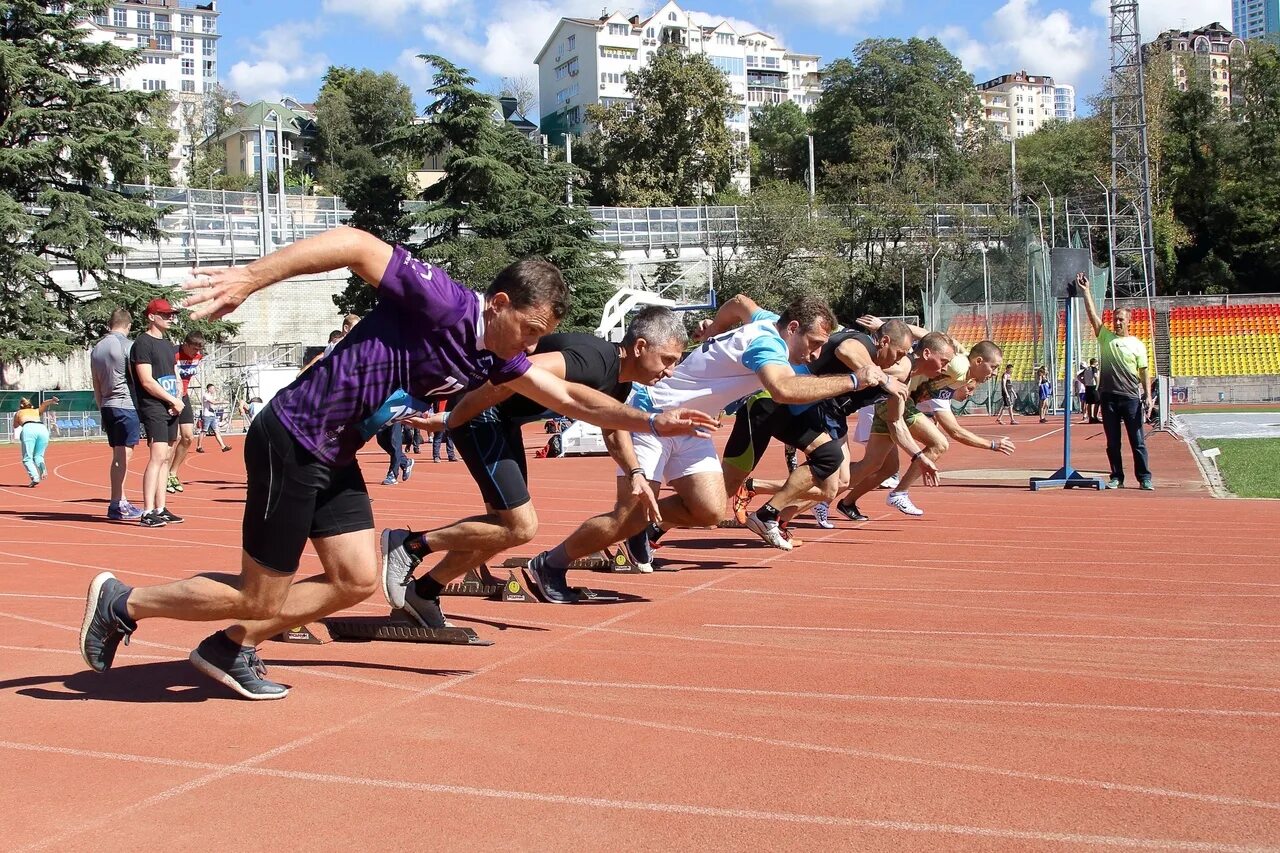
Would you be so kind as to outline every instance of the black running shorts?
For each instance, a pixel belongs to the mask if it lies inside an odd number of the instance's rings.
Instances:
[[[247,493],[242,527],[244,548],[251,558],[268,569],[287,574],[296,573],[306,541],[374,528],[370,499],[357,461],[336,468],[318,459],[300,445],[278,418],[271,406],[267,405],[252,422],[245,441],[244,452],[247,471]]]
[[[189,396],[184,394],[181,399],[184,405],[178,417],[178,421],[179,425],[194,425],[195,421],[195,417]]]
[[[478,486],[486,504],[494,510],[511,510],[529,502],[527,463],[520,424],[491,408],[464,424],[449,430],[456,448]]]

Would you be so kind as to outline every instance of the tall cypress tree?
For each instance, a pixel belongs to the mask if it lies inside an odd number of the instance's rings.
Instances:
[[[106,14],[107,0],[70,0],[57,5],[35,0],[0,0],[0,361],[15,361],[65,353],[100,334],[104,315],[116,305],[136,307],[149,295],[147,286],[118,273],[122,238],[151,239],[158,235],[156,210],[105,188],[110,181],[137,181],[150,171],[166,170],[170,137],[158,129],[157,119],[168,104],[165,93],[120,91],[103,84],[140,60],[138,54],[109,43],[92,43],[80,23],[94,13]],[[54,275],[55,264],[74,271],[73,276]]]
[[[423,257],[446,266],[459,280],[482,289],[509,263],[530,256],[544,257],[559,266],[574,295],[572,312],[562,325],[562,329],[595,329],[599,321],[601,308],[614,289],[620,270],[611,248],[592,237],[596,226],[578,195],[574,205],[565,202],[567,183],[578,180],[579,172],[573,165],[545,160],[538,146],[500,118],[494,98],[475,89],[475,78],[440,56],[426,55],[421,57],[436,69],[431,93],[436,99],[427,110],[428,122],[414,127],[416,146],[426,154],[444,154],[445,177],[424,192],[425,207],[415,218],[429,233],[420,247]]]

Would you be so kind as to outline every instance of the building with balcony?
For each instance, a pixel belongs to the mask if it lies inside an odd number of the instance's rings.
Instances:
[[[106,9],[87,18],[83,25],[90,30],[90,41],[112,43],[119,47],[134,49],[141,53],[142,62],[103,82],[115,88],[140,91],[166,91],[171,93],[172,106],[169,124],[178,136],[169,158],[170,170],[178,184],[185,183],[187,162],[195,143],[200,142],[206,122],[203,114],[204,94],[213,90],[218,80],[217,56],[219,38],[217,0],[198,2],[191,0],[120,0]]]
[[[1170,68],[1176,86],[1184,92],[1191,82],[1198,77],[1208,88],[1215,103],[1224,108],[1229,107],[1233,101],[1231,66],[1233,57],[1243,58],[1246,50],[1245,42],[1219,23],[1215,22],[1199,29],[1186,31],[1170,30],[1164,32],[1142,47],[1143,60],[1148,63],[1156,54],[1168,54],[1171,58]]]
[[[1076,95],[1074,86],[1067,84],[1057,84],[1055,88],[1055,97],[1054,102],[1056,119],[1062,121],[1073,121],[1076,117]]]
[[[268,173],[275,173],[277,165],[277,146],[282,144],[284,172],[292,170],[314,176],[314,170],[311,146],[316,134],[314,106],[285,97],[282,103],[261,101],[239,105],[232,127],[214,140],[224,147],[226,175],[254,177],[264,168],[259,144],[261,137],[259,129],[266,128],[266,158],[265,167]]]
[[[562,18],[536,56],[542,117],[541,130],[557,144],[565,133],[579,134],[586,129],[586,107],[596,104],[611,106],[632,100],[626,89],[626,73],[646,67],[660,47],[667,45],[702,54],[726,76],[731,94],[740,106],[728,119],[729,128],[744,153],[748,147],[750,111],[770,103],[795,102],[807,111],[816,103],[821,91],[820,56],[793,52],[782,47],[774,36],[763,32],[740,33],[726,21],[714,23],[698,19],[674,2],[667,2],[649,17],[607,11],[598,18]],[[749,172],[735,173],[735,183],[744,191],[749,188]]]
[[[1070,90],[1069,104],[1063,103],[1064,112],[1069,105],[1069,112],[1074,117],[1074,87],[1056,84],[1052,77],[1028,74],[1025,70],[989,80],[977,86],[981,101],[983,121],[1005,140],[1012,140],[1029,135],[1048,122],[1066,118],[1059,114],[1059,90]]]
[[[1233,30],[1238,37],[1245,40],[1264,38],[1274,40],[1280,36],[1280,0],[1232,0],[1232,12]]]

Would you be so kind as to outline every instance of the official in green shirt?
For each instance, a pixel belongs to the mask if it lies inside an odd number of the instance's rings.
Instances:
[[[1098,339],[1101,363],[1099,377],[1100,403],[1110,469],[1110,488],[1122,488],[1125,478],[1121,439],[1122,426],[1128,437],[1132,452],[1135,472],[1143,490],[1154,489],[1144,435],[1144,421],[1151,408],[1148,354],[1143,340],[1128,333],[1132,314],[1128,308],[1116,309],[1113,320],[1114,330],[1104,325],[1092,298],[1087,277],[1082,274],[1076,279],[1076,287],[1083,299],[1089,321]]]

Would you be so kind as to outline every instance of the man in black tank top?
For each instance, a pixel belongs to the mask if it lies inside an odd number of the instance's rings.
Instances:
[[[448,414],[410,422],[432,432],[447,426],[484,499],[487,512],[423,534],[391,529],[382,531],[383,587],[389,602],[424,627],[438,628],[447,626],[439,605],[440,589],[497,554],[532,540],[539,524],[528,490],[528,474],[521,427],[527,422],[555,415],[540,405],[501,386],[486,385],[463,396]],[[562,333],[543,336],[529,361],[572,383],[588,386],[624,402],[633,383],[651,384],[672,373],[682,354],[687,336],[681,319],[668,308],[654,306],[643,309],[633,319],[620,345],[583,333]],[[624,471],[639,470],[628,434],[605,430],[603,435],[610,454]],[[530,572],[544,598],[555,603],[571,603],[577,598],[567,585],[562,571],[549,578]],[[428,573],[414,580],[412,573],[426,553],[445,552],[442,560]],[[652,505],[657,502],[642,474],[633,478],[633,496]]]

